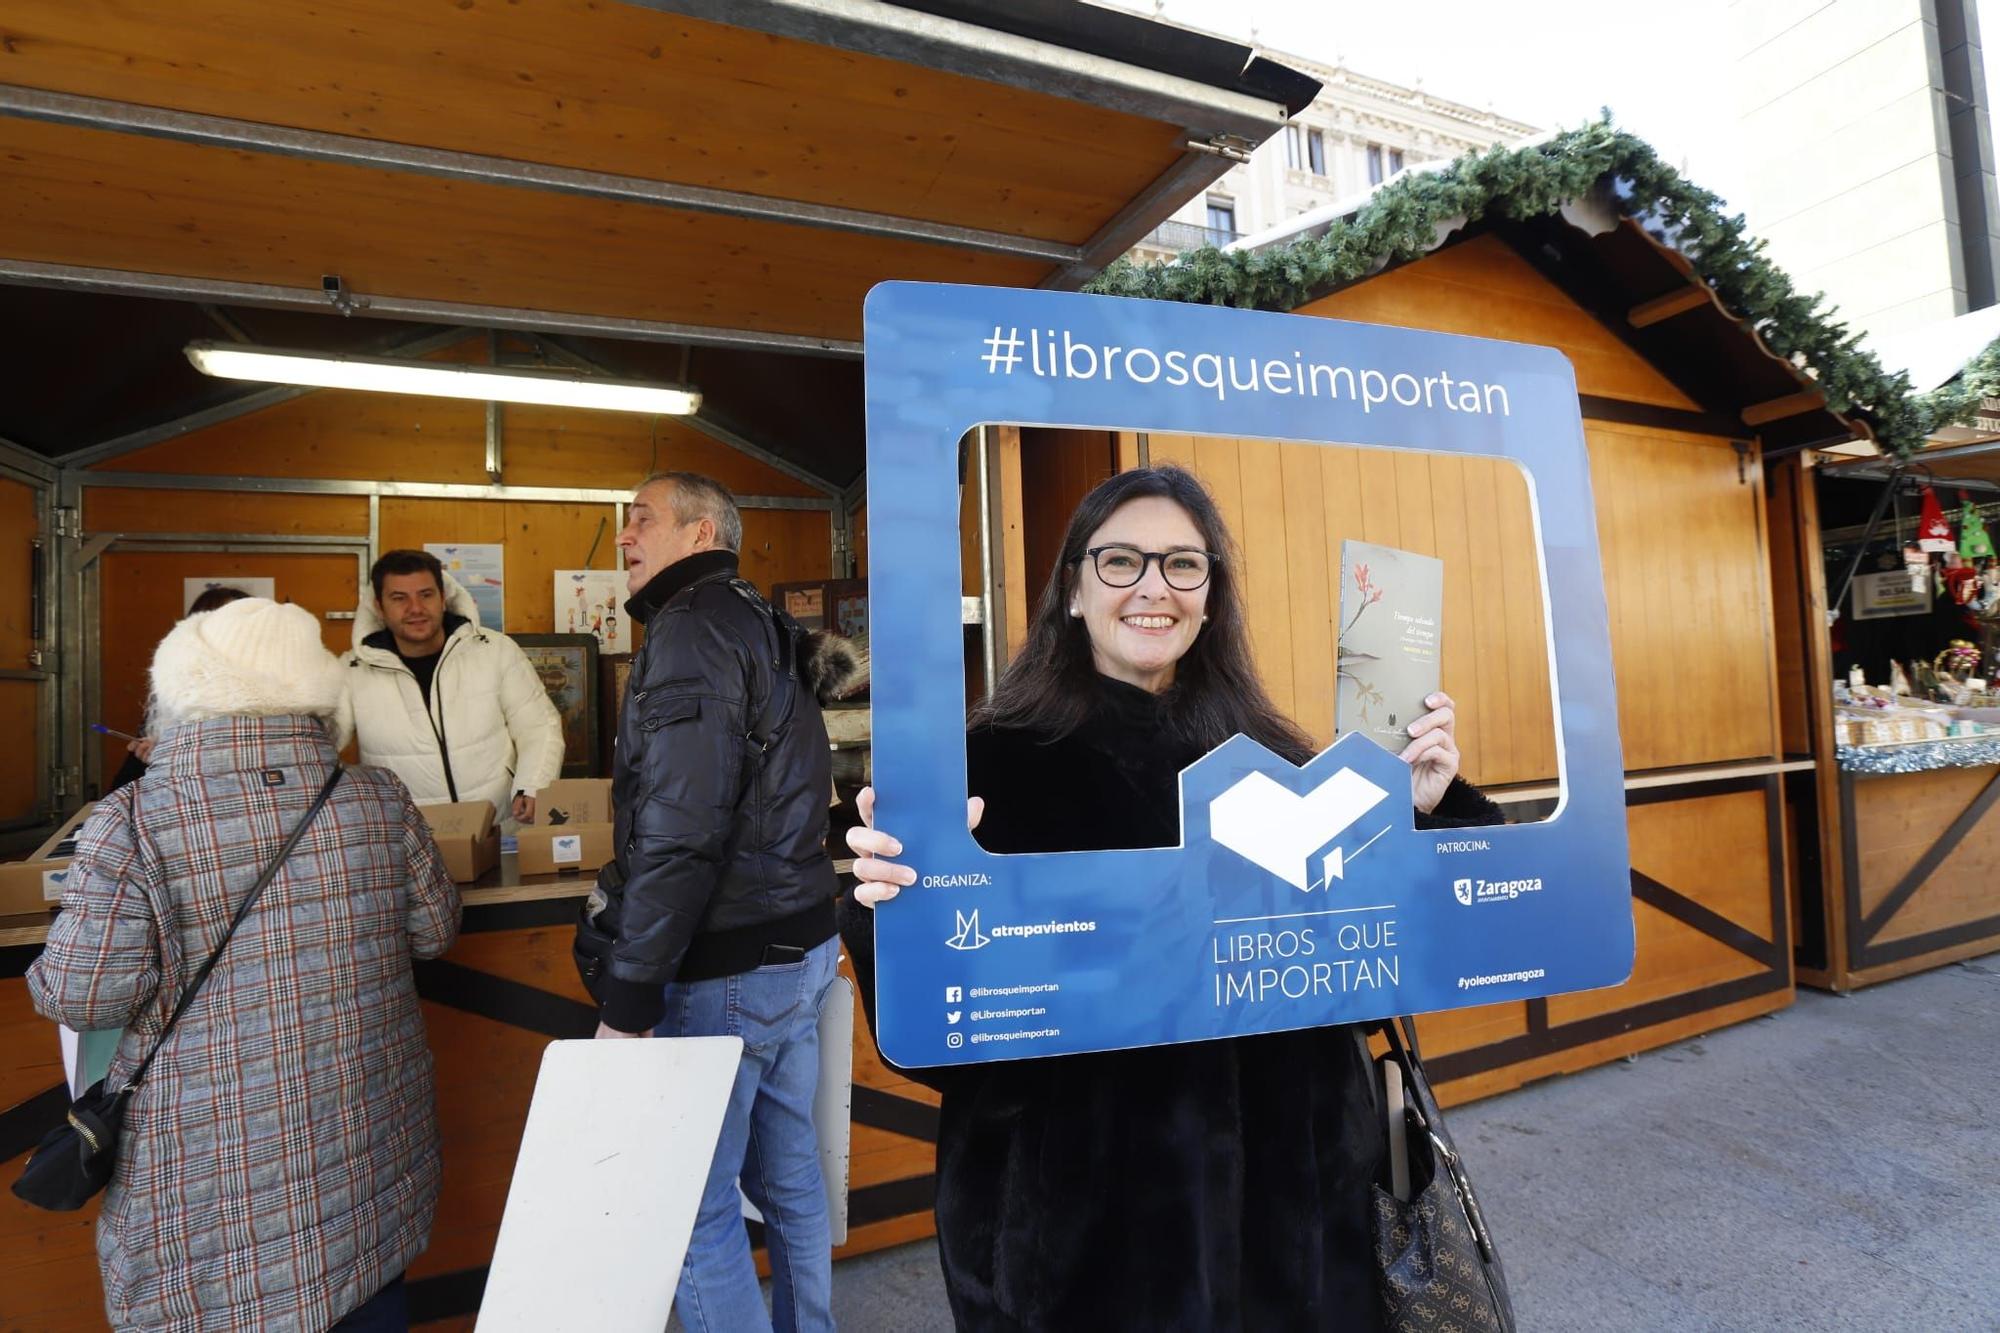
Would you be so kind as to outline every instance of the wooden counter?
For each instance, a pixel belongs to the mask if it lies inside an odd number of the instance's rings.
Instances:
[[[597,1018],[570,960],[571,928],[589,881],[575,876],[521,877],[506,856],[501,867],[462,895],[465,907],[460,939],[444,958],[415,965],[435,1062],[445,1173],[429,1248],[409,1270],[413,1320],[440,1329],[469,1327],[478,1305],[542,1051],[549,1040],[590,1036]],[[857,1012],[850,1175],[850,1240],[837,1259],[930,1234],[937,1096],[886,1071]],[[0,1194],[0,1328],[100,1329],[104,1326],[93,1239],[95,1205],[72,1215],[42,1213]],[[55,1032],[28,1004],[24,974],[45,939],[49,917],[0,918],[0,1175],[11,1181],[24,1156],[68,1104]]]
[[[2000,813],[2000,766],[1988,764],[1879,775],[1838,770],[1838,825],[1827,840],[1838,850],[1820,891],[1802,901],[1800,938],[1813,954],[1798,971],[1802,981],[1843,992],[2000,949]]]

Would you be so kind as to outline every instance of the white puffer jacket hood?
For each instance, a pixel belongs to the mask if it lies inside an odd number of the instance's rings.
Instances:
[[[372,589],[364,586],[354,621],[353,649],[342,658],[345,682],[339,721],[353,730],[363,763],[394,770],[418,802],[487,800],[504,819],[515,791],[533,794],[559,776],[564,756],[563,724],[541,680],[519,647],[502,633],[481,626],[472,596],[449,574],[444,574],[447,638],[435,669],[428,706],[414,675],[398,656]]]

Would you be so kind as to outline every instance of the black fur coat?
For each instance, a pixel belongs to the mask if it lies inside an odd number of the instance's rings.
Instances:
[[[1371,1066],[1359,1031],[1345,1027],[909,1073],[943,1092],[938,1147],[936,1215],[942,1265],[955,1320],[968,1330],[1372,1330],[1380,1327],[1369,1231],[1369,1191],[1383,1151]],[[1154,695],[1105,679],[1098,708],[1084,728],[1052,744],[1020,731],[977,729],[968,737],[969,790],[988,802],[977,840],[995,852],[1156,847],[1178,841],[1178,771],[1197,757],[1165,736]],[[1468,785],[1456,782],[1426,827],[1503,822],[1498,809]],[[867,910],[849,907],[844,932],[873,1019],[873,943]]]

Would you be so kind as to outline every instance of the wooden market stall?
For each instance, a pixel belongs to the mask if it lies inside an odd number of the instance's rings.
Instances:
[[[362,0],[330,10],[205,0],[170,14],[111,4],[24,0],[8,9],[0,83],[0,316],[14,337],[0,446],[0,724],[18,743],[0,781],[0,852],[21,853],[101,786],[121,753],[85,730],[95,720],[128,729],[143,713],[145,660],[178,611],[183,577],[256,573],[321,617],[329,648],[346,649],[367,562],[383,548],[427,542],[504,543],[508,632],[549,632],[551,570],[617,567],[612,542],[633,484],[651,470],[686,466],[721,478],[744,501],[746,574],[765,587],[865,572],[859,341],[863,296],[887,278],[1076,288],[1310,101],[1318,84],[1237,45],[1066,0],[822,6],[787,0],[533,0],[429,6]],[[469,889],[461,942],[417,973],[437,1059],[447,1178],[430,1249],[410,1274],[417,1318],[465,1326],[477,1306],[541,1046],[592,1027],[568,950],[582,883],[504,875]],[[225,384],[195,374],[181,352],[195,338],[313,351],[456,360],[690,386],[703,396],[696,416],[676,419]],[[936,1099],[887,1074],[858,1024],[850,1253],[928,1232]],[[53,1329],[101,1326],[90,1211],[41,1215],[0,1194],[0,1325]],[[10,1173],[65,1103],[53,1033],[28,1008],[22,976],[48,927],[42,915],[0,921],[0,1169]]]
[[[1790,563],[1807,597],[1795,631],[1800,668],[1785,687],[1787,744],[1813,756],[1820,793],[1805,853],[1820,872],[1803,886],[1800,903],[1798,972],[1802,982],[1843,992],[2000,949],[2000,784],[2000,734],[1981,734],[1906,738],[1871,736],[1835,703],[1834,688],[1856,664],[1881,686],[1889,659],[1929,658],[1955,637],[1975,646],[1990,666],[2000,652],[2000,606],[1961,607],[1947,593],[1904,616],[1859,619],[1859,591],[1843,581],[1851,568],[1877,580],[1883,557],[1901,578],[1903,545],[1916,537],[1919,483],[1962,488],[1999,522],[1992,491],[2000,488],[2000,441],[1948,442],[1921,451],[1907,468],[1879,458],[1806,457],[1787,470],[1773,499],[1774,562]],[[1905,494],[1872,524],[1863,518],[1887,487]]]
[[[1631,980],[1609,990],[1462,1010],[1421,1021],[1432,1070],[1452,1101],[1476,1097],[1678,1040],[1790,1004],[1796,904],[1818,881],[1802,882],[1798,842],[1817,839],[1814,753],[1787,743],[1780,711],[1801,644],[1780,630],[1807,613],[1799,584],[1772,577],[1791,549],[1773,541],[1765,452],[1866,435],[1866,424],[1832,416],[1808,381],[1719,305],[1681,256],[1588,198],[1547,216],[1461,227],[1422,256],[1304,302],[1298,313],[1509,339],[1558,347],[1574,364],[1592,469],[1624,743],[1638,956]],[[1217,495],[1242,546],[1258,664],[1278,703],[1322,740],[1331,740],[1340,540],[1352,536],[1435,555],[1446,563],[1444,686],[1460,703],[1465,772],[1523,820],[1553,809],[1557,769],[1529,491],[1518,469],[1492,462],[1401,451],[1129,432],[1086,442],[1030,428],[997,452],[1020,479],[999,478],[996,492],[1021,498],[1000,530],[1031,602],[1071,506],[1093,478],[1139,462],[1172,460],[1193,468]],[[1013,635],[1025,624],[1025,603],[1009,607]],[[1254,240],[1281,246],[1299,231]]]

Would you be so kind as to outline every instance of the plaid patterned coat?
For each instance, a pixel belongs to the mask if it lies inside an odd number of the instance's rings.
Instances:
[[[238,932],[129,1105],[124,1138],[96,1231],[109,1319],[119,1329],[322,1331],[394,1278],[426,1245],[440,1178],[431,1055],[411,972],[411,958],[440,955],[456,938],[460,905],[426,824],[398,779],[382,769],[350,770]],[[83,827],[62,911],[27,979],[36,1009],[77,1029],[128,1026],[109,1075],[115,1088],[152,1046],[178,995],[220,939],[243,896],[317,793],[338,756],[316,718],[224,718],[177,728],[163,736],[144,778],[107,796]]]

